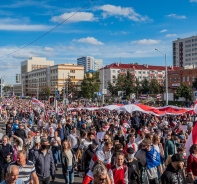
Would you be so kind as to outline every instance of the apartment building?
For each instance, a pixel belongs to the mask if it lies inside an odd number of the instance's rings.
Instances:
[[[52,94],[54,94],[56,89],[60,90],[60,92],[65,85],[65,80],[69,77],[78,90],[80,90],[81,81],[83,80],[84,76],[84,67],[82,66],[77,65],[73,64],[57,64],[59,65],[50,66],[46,68],[42,68],[25,73],[22,77],[23,84],[23,88],[25,95],[32,96],[42,92],[42,89],[48,86],[50,87]]]
[[[137,79],[140,81],[141,81],[146,78],[148,80],[157,79],[160,84],[163,85],[165,78],[165,66],[156,66],[144,64],[145,65],[131,64],[126,64],[115,63],[108,65],[103,68],[99,70],[100,74],[100,79],[102,82],[103,85],[103,76],[104,78],[104,89],[107,89],[108,87],[108,82],[114,83],[115,85],[116,81],[116,80],[119,74],[126,74],[127,71],[129,71],[133,77],[133,79]],[[175,67],[171,66],[169,68],[168,66],[168,71],[175,71],[179,69],[179,67]],[[102,91],[103,86],[101,84],[100,88],[100,91]],[[109,95],[109,91],[108,90],[107,95]]]
[[[173,66],[183,67],[187,65],[196,65],[197,67],[197,36],[190,36],[192,37],[185,38],[183,39],[179,38],[176,40],[172,42],[172,44]]]
[[[79,58],[77,58],[77,65],[83,65],[84,67],[84,71],[85,73],[90,71],[91,70],[96,71],[100,69],[101,67],[102,69],[102,59],[95,59],[94,57],[90,56],[83,56]]]

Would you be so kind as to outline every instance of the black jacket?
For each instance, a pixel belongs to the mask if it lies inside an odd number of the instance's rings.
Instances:
[[[127,162],[128,170],[128,177],[129,183],[127,184],[138,184],[142,183],[140,181],[139,171],[138,162],[135,158],[132,162]]]
[[[187,184],[183,171],[179,169],[177,170],[175,170],[173,166],[172,167],[171,162],[167,167],[163,174],[162,173],[161,180],[162,184],[175,184],[173,183],[182,184]]]
[[[89,168],[89,166],[91,159],[93,156],[95,152],[91,147],[91,146],[90,144],[84,153],[83,152],[82,163],[82,170],[85,170]]]

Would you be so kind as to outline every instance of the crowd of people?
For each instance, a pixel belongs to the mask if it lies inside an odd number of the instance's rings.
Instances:
[[[111,111],[104,109],[92,111],[88,111],[83,109],[70,111],[68,106],[58,102],[58,112],[46,101],[41,102],[45,105],[34,104],[31,100],[20,100],[12,99],[2,104],[0,113],[1,121],[5,123],[6,131],[2,138],[2,144],[0,144],[0,181],[4,184],[30,184],[47,184],[56,180],[56,172],[60,168],[66,184],[74,183],[75,180],[74,173],[77,173],[82,179],[82,184],[154,184],[176,184],[197,183],[197,145],[193,144],[189,150],[190,154],[186,156],[186,142],[197,120],[196,115],[192,115],[188,113],[180,115],[167,115],[159,117],[151,114],[147,114],[140,112],[134,112],[130,113],[126,112]],[[75,103],[74,107],[82,105]],[[182,126],[187,127],[183,131]]]

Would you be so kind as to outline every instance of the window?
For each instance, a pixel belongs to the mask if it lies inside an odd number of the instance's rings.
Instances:
[[[75,70],[70,70],[70,73],[75,73]]]
[[[116,77],[117,76],[113,75],[112,78],[115,79]]]
[[[188,75],[187,78],[187,82],[189,82],[190,77]]]
[[[112,70],[112,73],[116,73],[116,70]]]
[[[174,82],[176,82],[176,76],[174,79]]]
[[[183,77],[183,82],[185,82],[185,77]]]
[[[139,74],[141,74],[141,71],[138,71]]]
[[[193,81],[195,81],[195,77],[193,75],[192,80]]]

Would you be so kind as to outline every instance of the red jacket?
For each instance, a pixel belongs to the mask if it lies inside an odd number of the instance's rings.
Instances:
[[[187,162],[187,172],[189,173],[193,173],[194,176],[197,176],[197,157],[194,155],[189,155]]]

